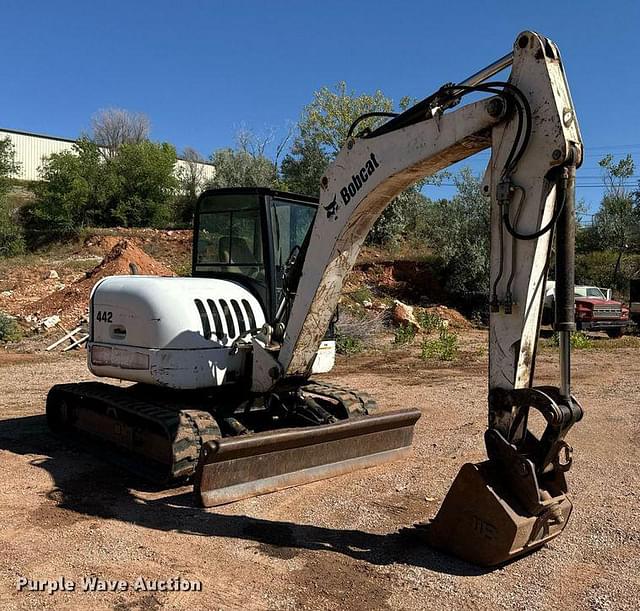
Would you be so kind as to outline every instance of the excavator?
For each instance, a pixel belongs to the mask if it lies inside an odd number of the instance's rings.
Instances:
[[[311,377],[331,370],[335,362],[334,317],[343,284],[371,227],[394,197],[415,182],[486,149],[491,153],[481,188],[491,205],[488,425],[484,436],[487,460],[463,465],[434,519],[416,527],[416,533],[431,545],[479,565],[495,566],[541,547],[563,531],[573,508],[567,494],[566,473],[572,465],[572,450],[564,437],[584,413],[570,389],[570,335],[574,328],[575,174],[583,159],[583,143],[558,47],[550,39],[529,30],[518,35],[511,52],[460,83],[448,83],[401,114],[369,113],[354,121],[344,146],[321,179],[319,199],[261,188],[234,188],[205,191],[198,200],[194,224],[192,277],[119,276],[102,279],[91,292],[88,367],[94,375],[134,383],[125,385],[91,382],[56,385],[48,393],[46,409],[49,426],[54,432],[87,442],[134,472],[166,486],[190,480],[201,504],[210,507],[400,459],[409,453],[419,412],[415,409],[376,413],[376,402],[364,393]],[[559,336],[559,386],[534,386],[534,368],[547,271],[555,256],[555,329]],[[490,80],[509,67],[509,80]],[[531,414],[544,424],[541,431],[533,430]],[[363,120],[374,117],[375,125],[363,128]]]

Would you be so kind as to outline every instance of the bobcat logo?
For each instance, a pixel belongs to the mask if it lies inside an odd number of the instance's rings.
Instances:
[[[337,211],[339,208],[337,201],[337,195],[334,195],[333,199],[327,206],[323,206],[327,214],[327,218],[331,219],[335,219],[337,216]]]

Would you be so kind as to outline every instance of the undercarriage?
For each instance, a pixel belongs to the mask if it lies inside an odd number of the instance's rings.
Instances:
[[[52,388],[47,398],[47,417],[50,428],[59,434],[88,446],[109,460],[157,485],[170,486],[190,482],[198,470],[196,493],[204,506],[217,505],[378,464],[406,455],[411,445],[414,424],[421,414],[415,409],[375,416],[376,403],[369,395],[324,382],[310,381],[298,388],[264,397],[243,396],[221,389],[217,392],[178,392],[141,384],[125,387],[93,382],[57,385]],[[287,461],[281,461],[283,451],[287,454]]]

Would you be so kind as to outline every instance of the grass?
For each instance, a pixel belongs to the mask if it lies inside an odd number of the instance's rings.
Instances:
[[[572,334],[571,341],[571,348],[579,350],[610,351],[623,348],[629,348],[640,349],[640,336],[626,335],[620,338],[613,339],[605,336],[590,336],[582,332],[578,331]],[[550,349],[556,349],[559,344],[559,336],[555,332],[551,337],[540,339],[540,347]]]
[[[173,270],[178,276],[185,277],[190,277],[192,273],[192,262],[190,257],[189,260],[173,266]]]
[[[590,349],[594,348],[594,341],[583,332],[578,331],[571,333],[571,349]],[[555,331],[552,336],[541,340],[541,345],[548,347],[559,347],[559,334]]]
[[[373,294],[370,288],[366,286],[362,287],[348,293],[349,297],[358,304],[362,305],[367,301],[371,302],[373,299]]]
[[[339,317],[336,323],[336,349],[339,354],[350,355],[362,352],[366,349],[378,346],[384,331],[383,316],[381,312],[368,311],[362,307],[362,311],[355,311],[352,307],[340,309]]]

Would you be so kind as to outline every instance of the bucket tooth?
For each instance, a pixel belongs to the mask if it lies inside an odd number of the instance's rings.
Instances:
[[[420,416],[419,410],[410,409],[373,416],[365,416],[327,425],[268,432],[213,441],[204,445],[196,473],[195,492],[203,506],[208,507],[230,503],[238,500],[340,475],[405,457],[410,452],[415,424]]]
[[[478,464],[467,463],[461,469],[446,496],[435,518],[426,524],[417,525],[419,536],[431,546],[451,554],[476,565],[492,566],[504,563],[540,547],[560,534],[566,525],[573,507],[565,494],[548,495],[540,512],[536,515],[525,510],[503,484],[494,465],[489,460]]]

